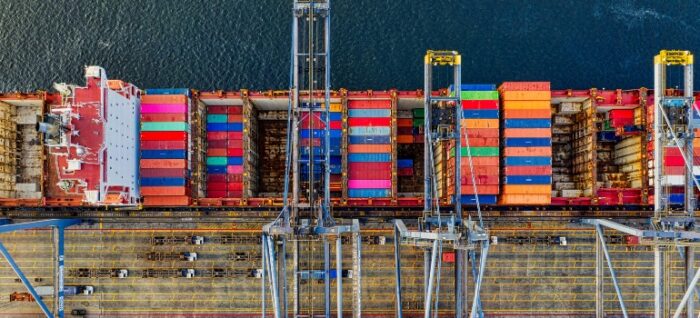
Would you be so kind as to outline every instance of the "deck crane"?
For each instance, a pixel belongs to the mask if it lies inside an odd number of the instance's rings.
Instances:
[[[330,240],[335,240],[336,252],[335,268],[337,317],[343,317],[343,292],[342,275],[343,253],[342,236],[351,236],[352,248],[353,317],[361,317],[361,265],[359,221],[355,219],[345,225],[332,217],[330,206],[330,106],[331,100],[330,79],[330,0],[295,0],[293,6],[291,46],[290,87],[288,115],[285,178],[284,189],[284,205],[278,218],[263,227],[262,242],[263,267],[262,276],[262,316],[265,317],[265,294],[268,287],[271,295],[274,318],[288,317],[287,241],[291,243],[293,268],[292,274],[293,314],[295,318],[302,314],[312,316],[316,314],[313,309],[313,295],[305,295],[300,285],[301,275],[315,269],[300,268],[301,244],[321,244],[323,252],[324,309],[323,317],[331,317],[331,277]],[[322,134],[315,128],[317,123],[322,128]],[[300,134],[305,134],[307,143],[300,138]],[[308,248],[305,253],[311,253],[315,248]]]
[[[628,317],[621,288],[617,282],[616,276],[604,238],[603,228],[610,228],[626,234],[639,237],[640,243],[654,247],[654,318],[670,317],[679,318],[685,310],[686,317],[695,317],[694,299],[697,292],[697,283],[700,278],[700,271],[695,272],[695,249],[700,243],[700,234],[695,227],[695,212],[696,206],[694,190],[700,188],[700,184],[693,174],[693,141],[696,129],[700,128],[700,114],[696,108],[693,93],[693,55],[690,51],[674,50],[662,50],[654,59],[654,122],[653,127],[654,157],[653,161],[654,215],[649,221],[649,228],[638,229],[609,220],[599,219],[584,219],[582,223],[595,226],[597,235],[596,242],[597,261],[596,266],[596,317],[604,317],[603,285],[603,260],[605,260],[618,298],[623,317]],[[668,176],[664,175],[664,151],[676,150],[683,157],[684,169],[683,184],[684,190],[684,203],[679,207],[671,204],[668,187],[671,183]],[[671,307],[671,283],[668,279],[670,254],[677,250],[685,257],[686,289],[679,305],[675,309]],[[684,83],[682,96],[676,96],[667,89],[667,66],[678,66],[683,68]]]
[[[402,317],[401,259],[400,255],[401,245],[407,245],[424,248],[424,294],[424,317],[428,318],[438,313],[440,272],[442,260],[440,256],[444,247],[455,249],[455,317],[465,317],[468,311],[470,317],[484,317],[480,304],[480,289],[489,248],[488,233],[484,228],[477,194],[476,209],[479,220],[473,221],[470,215],[465,221],[462,215],[460,158],[463,135],[467,153],[470,154],[468,136],[462,134],[461,123],[461,55],[455,51],[431,51],[426,52],[424,63],[425,157],[424,164],[424,216],[418,220],[418,230],[409,230],[402,220],[395,220],[394,242],[396,285],[396,317]],[[452,209],[443,208],[438,195],[437,176],[434,148],[442,142],[454,141],[455,154],[454,193],[451,198]],[[453,94],[434,95],[433,91],[433,68],[453,68]],[[466,290],[467,286],[467,264],[471,264],[474,281],[474,289],[471,309],[467,310]],[[435,111],[440,111],[443,115],[433,123]],[[473,176],[473,165],[469,154],[469,166]],[[471,182],[475,188],[474,193],[478,193],[475,182]],[[480,251],[477,265],[476,249]]]

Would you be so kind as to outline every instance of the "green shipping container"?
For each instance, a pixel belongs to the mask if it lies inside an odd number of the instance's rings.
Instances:
[[[422,118],[417,118],[413,120],[413,127],[419,127],[424,126],[424,119]]]
[[[188,124],[184,122],[141,122],[141,130],[144,131],[188,131]]]
[[[206,164],[209,165],[222,166],[226,166],[227,164],[227,157],[207,157],[206,160]]]
[[[413,117],[416,118],[424,118],[424,108],[416,108],[412,110],[413,114]]]
[[[495,157],[499,156],[499,147],[471,147],[471,156],[474,157]],[[466,147],[462,147],[461,150],[462,157],[467,157],[468,155],[468,148]]]
[[[464,100],[497,100],[499,99],[498,92],[496,91],[462,91],[461,94],[461,99]]]
[[[227,123],[228,119],[228,116],[224,114],[211,114],[207,115],[207,122],[210,123]]]

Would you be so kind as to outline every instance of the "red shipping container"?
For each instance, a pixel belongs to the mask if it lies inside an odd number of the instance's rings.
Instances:
[[[190,197],[186,196],[153,196],[149,197],[144,197],[143,204],[145,206],[188,206],[191,202]]]
[[[228,115],[227,121],[231,123],[236,123],[243,122],[243,115],[235,115],[231,114],[233,115]]]
[[[140,176],[143,178],[183,178],[187,176],[187,172],[185,169],[171,168],[148,168],[140,170]]]
[[[632,109],[613,109],[615,110],[610,110],[608,114],[610,119],[620,119],[624,118],[629,119],[633,119],[634,117],[634,110]]]
[[[551,205],[562,206],[567,205],[569,204],[569,200],[568,198],[552,197],[551,200]]]
[[[227,114],[227,106],[208,106],[206,111],[207,111],[208,114]]]
[[[227,113],[230,115],[242,114],[242,106],[228,106],[227,109]]]
[[[664,167],[682,166],[686,165],[682,156],[664,156]]]
[[[462,136],[467,136],[471,138],[473,137],[490,138],[499,138],[499,129],[497,128],[472,128],[468,129],[466,128],[462,128]]]
[[[225,174],[210,174],[208,175],[207,176],[207,183],[223,183],[227,182],[227,175]]]
[[[141,169],[154,168],[173,168],[186,169],[186,159],[140,159],[140,165]]]
[[[210,182],[206,184],[207,191],[223,191],[227,190],[227,183],[225,182]]]
[[[412,168],[398,168],[397,175],[400,176],[412,176],[414,173],[414,169]]]
[[[397,130],[397,134],[400,135],[412,135],[413,133],[413,128],[411,127],[398,127]]]
[[[348,109],[391,109],[391,100],[348,100],[347,105]]]
[[[477,185],[498,185],[500,180],[498,175],[475,175],[474,178],[476,182]],[[461,184],[464,185],[471,185],[473,184],[471,175],[469,176],[462,176],[461,180]]]
[[[241,198],[243,196],[243,192],[241,191],[227,191],[227,197],[230,198]]]
[[[455,253],[453,252],[443,252],[442,259],[443,262],[448,263],[454,263],[455,261]]]
[[[243,175],[241,174],[227,174],[228,182],[233,182],[242,183],[243,181]]]
[[[227,136],[227,132],[207,132],[207,140],[211,141],[212,140],[227,140],[228,134]]]
[[[140,132],[140,139],[143,141],[187,141],[187,132]]]
[[[686,171],[686,167],[684,166],[669,166],[663,168],[663,174],[666,175],[684,175]]]
[[[508,176],[527,175],[552,175],[552,166],[506,166],[508,167],[503,167],[504,175]]]
[[[144,150],[181,150],[186,149],[186,141],[146,141],[142,140],[140,143],[140,148]]]
[[[187,187],[185,187],[161,186],[142,186],[140,190],[141,196],[162,196],[183,195],[188,195]]]
[[[413,119],[407,118],[398,118],[397,121],[397,127],[402,127],[413,128]]]
[[[499,109],[499,100],[462,100],[462,109],[467,110],[475,110],[473,109],[482,110],[495,110]]]
[[[227,190],[230,191],[242,191],[243,189],[243,183],[239,182],[229,182],[227,185]]]
[[[342,121],[337,121],[331,121],[330,128],[333,130],[338,130],[342,129]]]
[[[348,170],[391,170],[391,163],[389,162],[350,162],[346,165],[348,166]]]
[[[208,148],[207,151],[207,156],[210,157],[226,157],[227,155],[227,149],[225,148]]]
[[[210,148],[224,148],[224,149],[229,147],[229,141],[225,140],[208,140],[207,143],[207,147]]]
[[[187,114],[183,113],[153,113],[151,114],[141,114],[141,121],[144,122],[187,122]]]
[[[320,147],[321,143],[321,138],[300,138],[299,141],[300,146],[305,147],[309,147],[312,143],[314,147]]]
[[[233,157],[239,156],[243,156],[243,149],[239,148],[228,148],[226,151],[226,156]]]
[[[551,91],[550,82],[503,82],[499,88],[499,90],[512,91]]]
[[[243,134],[242,132],[228,132],[227,135],[228,139],[231,140],[242,140]]]
[[[384,118],[348,118],[348,127],[364,126],[381,127],[391,126],[391,118],[388,117]]]
[[[572,198],[570,199],[570,203],[571,205],[580,206],[587,206],[591,205],[592,202],[590,201],[593,199],[586,197],[581,197],[577,198]]]
[[[664,157],[667,156],[682,156],[681,150],[677,147],[664,147],[663,153],[664,151]]]
[[[314,119],[313,123],[313,127],[311,124],[311,119],[307,118],[300,121],[299,126],[300,129],[311,129],[312,126],[314,130],[315,129],[325,129],[325,126],[323,122],[319,119]]]
[[[352,180],[384,180],[391,179],[392,174],[390,169],[380,170],[355,169],[349,169],[348,174],[348,178]]]
[[[225,191],[211,191],[207,190],[207,198],[223,198],[227,197],[227,192]]]
[[[472,147],[498,147],[500,144],[500,139],[498,138],[488,138],[470,137],[468,140],[469,145]],[[461,143],[463,147],[467,147],[467,140],[466,138],[462,138],[462,142]]]
[[[228,148],[243,148],[243,141],[241,140],[229,140],[227,144],[228,146]]]
[[[471,170],[468,163],[465,159],[462,162],[461,172],[462,176],[470,176],[473,169],[474,174],[476,175],[499,176],[499,166],[473,166]]]

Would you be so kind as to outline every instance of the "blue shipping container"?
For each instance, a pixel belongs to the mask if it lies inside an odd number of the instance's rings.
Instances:
[[[348,189],[348,198],[383,198],[390,197],[391,189]]]
[[[552,160],[551,157],[505,157],[504,162],[505,166],[548,166],[552,164]]]
[[[227,172],[226,166],[219,166],[207,165],[207,173],[210,174],[226,174]]]
[[[497,195],[480,195],[478,196],[479,202],[479,204],[496,204],[497,202]],[[462,195],[461,198],[462,204],[467,205],[475,205],[476,203],[476,195]]]
[[[227,130],[227,123],[207,123],[206,126],[207,131],[212,132],[226,132]]]
[[[505,138],[505,146],[508,147],[551,147],[552,143],[550,138]]]
[[[397,162],[397,167],[400,168],[412,168],[413,166],[413,160],[411,159],[398,159]]]
[[[499,117],[499,110],[463,110],[462,114],[462,118],[469,119],[498,119]]]
[[[342,113],[340,112],[331,112],[330,115],[330,120],[333,121],[341,121],[342,119]]]
[[[230,165],[242,165],[243,163],[243,157],[227,157],[227,164]]]
[[[145,94],[148,95],[185,95],[189,97],[190,97],[190,90],[186,88],[154,88],[152,89],[145,89]]]
[[[186,178],[141,178],[141,186],[185,186],[186,182]]]
[[[541,185],[542,184],[551,184],[552,180],[552,176],[504,176],[504,184],[518,185],[537,184]]]
[[[551,128],[551,119],[504,119],[504,127],[507,128]]]
[[[234,132],[242,132],[243,130],[243,124],[241,123],[227,123],[227,131]]]
[[[320,129],[316,129],[312,130],[313,132],[307,129],[302,129],[304,130],[300,130],[300,137],[303,138],[320,138],[325,136],[324,130]],[[342,138],[342,131],[340,130],[330,130],[330,138]],[[313,135],[312,137],[310,136]]]
[[[186,159],[186,150],[141,150],[141,159]]]
[[[348,162],[391,162],[391,154],[377,153],[352,153],[348,155]]]

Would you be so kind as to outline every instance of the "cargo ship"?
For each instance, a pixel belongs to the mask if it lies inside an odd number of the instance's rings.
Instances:
[[[287,131],[288,90],[205,92],[187,88],[143,89],[125,81],[108,79],[105,69],[92,65],[85,69],[85,86],[56,84],[57,92],[7,93],[0,95],[6,133],[3,141],[10,151],[4,162],[1,205],[27,207],[73,206],[214,207],[270,207],[282,205],[284,159]],[[495,207],[622,206],[648,207],[653,198],[648,162],[652,148],[649,142],[653,116],[653,93],[645,88],[625,90],[552,90],[548,82],[505,82],[498,85],[463,85],[461,94],[463,118],[462,135],[472,144],[463,146],[461,156],[472,155],[475,171],[470,176],[466,160],[462,160],[462,203],[468,207],[478,192],[482,204]],[[353,91],[334,90],[330,101],[331,121],[331,185],[334,207],[420,207],[423,203],[423,90]],[[455,186],[449,182],[456,155],[448,143],[435,152],[441,201],[449,205]],[[318,119],[311,128],[302,118],[303,134],[300,145],[320,144],[323,131]],[[683,169],[680,154],[668,149],[665,171],[672,174]],[[671,203],[683,203],[683,191],[672,192]],[[436,96],[451,94],[451,87],[429,92]],[[682,186],[683,178],[669,178],[670,185]],[[700,154],[696,154],[694,170],[700,171]],[[680,95],[683,91],[675,90],[667,95]]]

